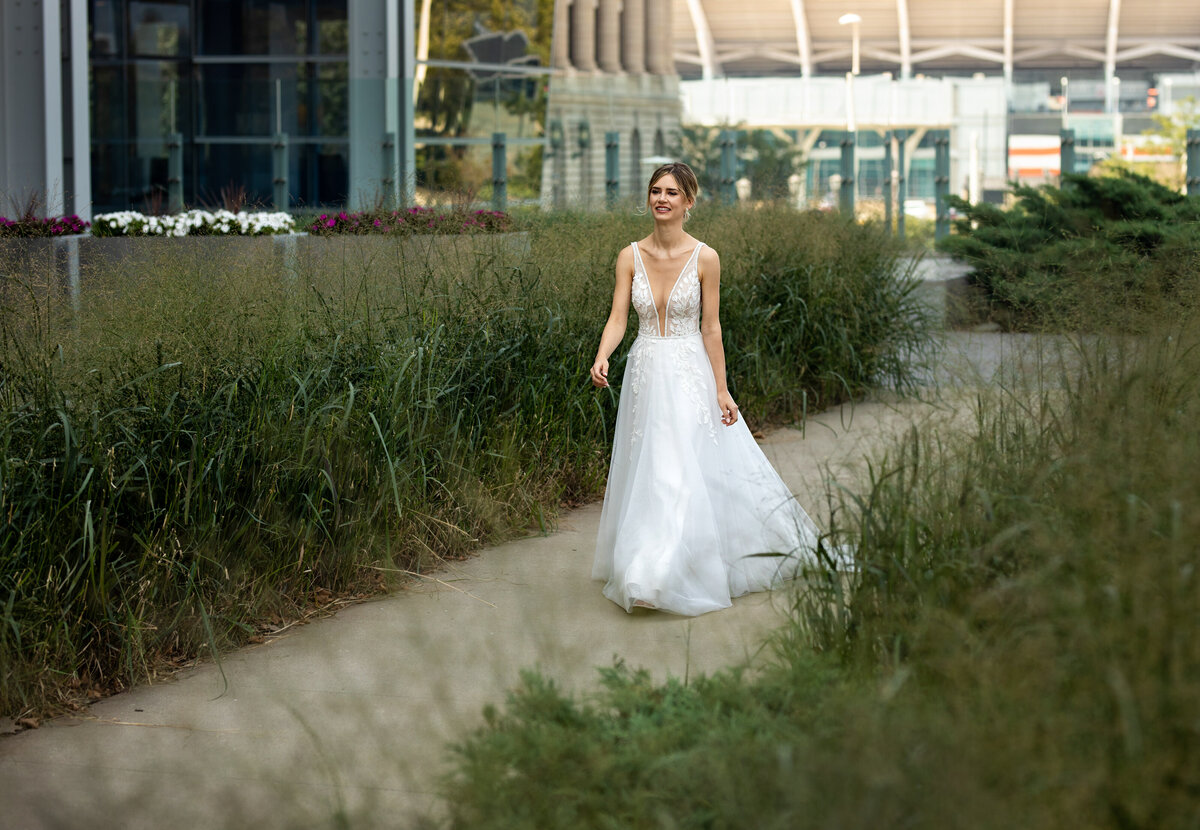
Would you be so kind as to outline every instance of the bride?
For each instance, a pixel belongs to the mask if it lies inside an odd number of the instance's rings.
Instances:
[[[720,260],[716,252],[683,230],[699,188],[694,172],[677,161],[657,168],[649,180],[647,203],[655,221],[652,234],[620,251],[616,266],[616,287],[591,374],[595,387],[608,387],[609,358],[624,337],[631,301],[638,315],[638,336],[630,348],[619,403],[609,475],[597,542],[593,578],[605,581],[604,595],[627,610],[643,607],[692,616],[731,606],[731,597],[772,588],[804,564],[814,562],[819,533],[756,444],[727,388],[719,309]]]

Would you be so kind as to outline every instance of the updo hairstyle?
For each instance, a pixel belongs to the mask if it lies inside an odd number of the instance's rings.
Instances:
[[[647,190],[646,200],[648,205],[650,198],[650,189],[662,178],[668,174],[673,176],[685,200],[693,203],[696,199],[699,187],[697,178],[694,172],[685,162],[670,162],[655,169],[650,178]]]

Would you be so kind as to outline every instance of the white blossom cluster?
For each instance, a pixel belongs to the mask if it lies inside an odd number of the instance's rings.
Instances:
[[[253,236],[292,233],[295,225],[293,218],[285,212],[232,213],[226,210],[214,211],[193,210],[169,216],[147,216],[134,211],[124,211],[98,215],[92,219],[92,233],[96,236],[148,236],[247,235]]]

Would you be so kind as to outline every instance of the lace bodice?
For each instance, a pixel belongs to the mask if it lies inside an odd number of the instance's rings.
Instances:
[[[659,331],[659,314],[637,243],[632,244],[634,254],[634,274],[632,288],[632,302],[639,318],[639,335],[652,336],[686,336],[698,333],[701,302],[701,287],[698,272],[698,255],[704,243],[698,243],[676,280],[667,298],[664,331]]]

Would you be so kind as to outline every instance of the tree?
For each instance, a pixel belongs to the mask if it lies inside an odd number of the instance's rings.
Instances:
[[[787,181],[790,176],[803,170],[805,162],[803,153],[784,131],[740,128],[734,125],[705,126],[701,125],[682,125],[675,149],[677,156],[693,167],[699,181],[702,195],[716,199],[720,191],[720,136],[724,130],[734,130],[738,136],[734,178],[746,177],[751,181],[753,198],[760,200],[782,199],[788,196]]]
[[[1124,159],[1115,154],[1100,165],[1104,172],[1125,171],[1153,178],[1173,190],[1182,191],[1186,177],[1186,134],[1189,129],[1200,129],[1200,103],[1193,95],[1176,102],[1171,115],[1156,113],[1152,116],[1155,126],[1144,131],[1143,135],[1150,137],[1155,145],[1161,147],[1164,155],[1171,154],[1177,161],[1164,163],[1152,162],[1132,162]]]

